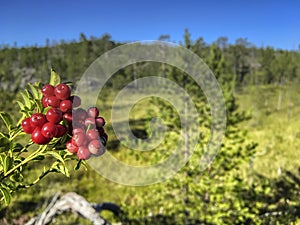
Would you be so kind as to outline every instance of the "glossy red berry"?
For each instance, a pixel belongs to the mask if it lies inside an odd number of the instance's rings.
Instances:
[[[63,114],[63,118],[68,122],[71,123],[73,119],[72,117],[72,113],[71,112],[67,112]]]
[[[33,127],[42,127],[46,122],[46,118],[44,114],[40,113],[35,113],[31,115],[30,120],[30,125]]]
[[[31,126],[30,122],[30,118],[25,118],[22,122],[22,128],[25,133],[30,134],[34,131],[35,127]]]
[[[100,137],[101,135],[102,137],[105,132],[104,128],[102,127],[98,127],[97,129],[99,133]]]
[[[41,128],[40,127],[36,127],[32,133],[31,136],[32,141],[37,144],[42,145],[47,144],[49,143],[51,139],[46,137],[42,135],[41,130]]]
[[[72,109],[72,102],[69,100],[62,100],[60,103],[59,107],[62,112],[70,112]]]
[[[55,108],[51,108],[47,111],[46,116],[47,120],[50,122],[55,123],[59,123],[62,119],[62,111],[59,109]]]
[[[64,84],[57,84],[59,85],[55,86],[54,91],[55,96],[59,99],[62,100],[68,99],[70,96],[71,91],[68,85]]]
[[[91,117],[87,117],[84,122],[85,126],[91,125],[89,126],[95,127],[96,125],[95,118]]]
[[[89,151],[93,154],[98,156],[103,154],[105,151],[105,146],[98,140],[93,140],[89,143],[88,147]]]
[[[67,130],[66,127],[60,124],[56,124],[57,130],[57,134],[53,137],[59,138],[63,136],[63,134],[64,136]]]
[[[78,120],[83,120],[83,121],[85,120],[87,116],[87,112],[83,109],[81,108],[79,108],[73,111],[73,119]]]
[[[69,139],[66,144],[66,148],[67,148],[69,152],[73,153],[77,153],[78,149],[78,146],[71,140],[73,139]]]
[[[91,154],[87,146],[80,146],[78,149],[77,154],[78,158],[84,160],[86,160],[90,158]]]
[[[99,116],[99,111],[97,107],[89,107],[87,111],[89,117],[95,118]]]
[[[42,87],[41,91],[43,95],[43,96],[47,97],[49,96],[53,96],[54,94],[54,86],[50,85],[51,84],[47,84]]]
[[[48,97],[43,97],[42,100],[42,104],[44,108],[48,107],[49,106],[48,103]]]
[[[76,128],[80,128],[85,129],[85,125],[83,120],[76,120],[72,122],[72,125],[74,129]]]
[[[96,120],[96,125],[97,127],[101,127],[105,125],[105,123],[106,123],[104,118],[102,117],[98,117],[94,120]]]
[[[41,131],[42,135],[46,137],[47,138],[52,138],[57,135],[58,130],[56,124],[49,122],[46,123],[42,126]]]
[[[99,139],[100,136],[98,130],[96,129],[91,129],[86,132],[86,137],[88,141],[95,140],[95,139]]]
[[[60,105],[60,100],[55,96],[51,96],[47,97],[47,105],[53,107],[58,108]]]
[[[87,140],[85,134],[82,132],[74,134],[73,133],[73,137],[72,138],[74,142],[77,146],[82,146],[86,144]]]
[[[72,132],[73,136],[74,135],[78,133],[84,133],[84,129],[82,128],[74,128]]]
[[[71,100],[73,108],[79,107],[81,104],[81,98],[80,97],[75,95],[76,96],[70,96],[69,100]]]

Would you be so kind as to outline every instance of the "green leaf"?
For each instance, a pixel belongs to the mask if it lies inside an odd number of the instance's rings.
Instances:
[[[0,137],[6,137],[6,134],[0,131]]]
[[[18,101],[16,101],[19,106],[19,107],[21,111],[24,110],[25,110],[25,106],[22,102]]]
[[[5,136],[1,137],[0,138],[0,147],[5,147],[10,143],[9,139]]]
[[[65,163],[64,160],[59,153],[53,151],[50,151],[45,153],[46,155],[50,155],[57,159],[58,160],[63,163]]]
[[[9,205],[11,200],[11,194],[9,190],[5,187],[2,185],[1,184],[0,190],[4,198],[4,201],[6,205]]]
[[[4,152],[9,151],[10,148],[9,147],[10,142],[8,138],[5,136],[1,137],[0,138],[0,152]]]
[[[26,107],[25,110],[26,108],[29,109],[31,108],[31,103],[30,99],[27,95],[22,92],[20,92],[21,95],[23,99],[25,107]]]
[[[0,112],[0,117],[3,121],[8,129],[9,131],[10,129],[13,124],[13,120],[9,114],[5,112]]]
[[[4,160],[3,168],[4,174],[8,171],[13,167],[13,158],[9,156],[6,156]]]
[[[27,96],[29,99],[33,99],[34,97],[32,93],[27,89],[25,89],[25,91],[27,95]]]
[[[40,99],[41,98],[41,94],[40,90],[39,90],[37,85],[28,84],[29,87],[34,98],[35,99]]]
[[[67,167],[65,165],[59,164],[57,166],[58,171],[63,174],[67,177],[70,177],[69,171]]]
[[[36,111],[42,113],[43,111],[43,107],[41,101],[42,100],[36,99],[34,99],[34,102],[37,107],[38,110]]]
[[[3,155],[0,155],[0,171],[3,171],[4,157]]]
[[[55,172],[63,174],[67,177],[70,177],[69,171],[65,165],[60,163],[57,161],[53,163],[50,169],[51,169],[52,172]]]
[[[22,174],[23,173],[21,173],[18,171],[16,171],[11,177],[10,175],[10,180],[16,183],[20,183],[23,182],[24,178]]]
[[[54,86],[55,86],[61,82],[61,79],[59,75],[52,69],[51,68],[50,80],[49,84],[53,85]]]

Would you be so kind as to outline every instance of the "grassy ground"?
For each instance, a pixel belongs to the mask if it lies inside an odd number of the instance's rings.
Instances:
[[[282,170],[286,170],[297,171],[299,165],[300,133],[300,94],[298,85],[289,84],[284,86],[278,87],[271,86],[249,87],[237,96],[241,109],[246,110],[250,110],[252,114],[252,118],[241,125],[248,130],[249,137],[258,143],[257,152],[253,162],[253,170],[269,177],[275,177],[279,176]]]

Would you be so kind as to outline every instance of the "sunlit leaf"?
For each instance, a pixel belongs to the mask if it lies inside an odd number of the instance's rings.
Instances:
[[[10,130],[12,125],[13,125],[13,120],[9,114],[5,112],[0,112],[0,118],[2,119],[6,126],[8,130]]]
[[[25,106],[22,102],[18,101],[16,101],[19,106],[21,111],[24,110],[25,110]]]
[[[31,103],[30,99],[27,95],[22,92],[20,92],[20,93],[22,97],[24,102],[25,110],[28,109],[28,111],[31,107]]]
[[[40,99],[41,97],[41,93],[37,86],[36,85],[28,84],[29,87],[34,98],[35,99]]]
[[[50,151],[45,154],[47,155],[51,155],[52,156],[61,162],[64,163],[64,161],[60,154],[56,152],[52,151]]]
[[[12,170],[13,164],[13,158],[10,156],[6,156],[4,159],[3,165],[3,169],[4,173],[7,173],[11,168]]]
[[[4,198],[4,201],[6,205],[9,205],[11,200],[11,194],[9,190],[5,187],[2,185],[1,184],[0,191],[2,194]]]
[[[49,84],[53,85],[54,86],[55,86],[61,82],[60,76],[52,69],[51,68],[50,80]]]

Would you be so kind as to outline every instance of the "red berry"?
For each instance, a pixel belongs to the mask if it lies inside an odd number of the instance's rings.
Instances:
[[[88,126],[90,124],[93,126],[91,127],[95,127],[95,118],[91,117],[87,117],[84,122],[85,126]]]
[[[34,131],[35,127],[31,126],[30,122],[30,118],[25,118],[22,122],[22,128],[25,133],[30,134]]]
[[[99,116],[99,111],[97,107],[90,107],[87,111],[89,117],[95,118]]]
[[[41,130],[41,128],[40,127],[36,127],[32,133],[31,136],[31,138],[34,143],[42,145],[47,144],[49,143],[51,139],[46,137],[42,135]]]
[[[31,115],[30,120],[30,125],[33,127],[42,127],[46,122],[46,118],[44,114],[40,113],[35,113]]]
[[[78,120],[83,120],[83,121],[85,120],[87,116],[87,112],[83,109],[81,108],[79,108],[73,111],[73,119]]]
[[[44,108],[48,107],[49,106],[48,103],[48,97],[43,97],[42,100],[42,104]]]
[[[47,105],[50,106],[55,107],[53,108],[58,108],[60,105],[60,101],[57,97],[53,96],[49,96],[48,98],[47,96]]]
[[[73,127],[76,128],[80,128],[85,129],[85,125],[83,120],[76,120],[72,122]]]
[[[97,156],[98,156],[102,155],[105,151],[105,146],[98,140],[93,140],[89,143],[88,147],[89,151],[93,154]]]
[[[73,134],[74,135],[80,133],[84,133],[84,129],[82,128],[74,128],[72,132]]]
[[[66,132],[66,127],[60,124],[56,124],[57,130],[57,134],[53,137],[59,138],[63,136]]]
[[[95,140],[93,139],[98,139],[100,137],[99,134],[98,130],[96,129],[91,129],[86,132],[86,137],[88,141]]]
[[[108,136],[107,133],[105,133],[101,136],[104,137],[106,141],[108,140]]]
[[[55,123],[59,123],[62,119],[62,113],[60,109],[55,108],[51,108],[47,111],[46,116],[47,120],[50,122]]]
[[[43,96],[47,97],[49,96],[53,96],[54,94],[54,87],[52,85],[48,84],[47,84],[43,86],[41,90],[41,91],[43,95]]]
[[[67,148],[69,152],[73,153],[77,153],[78,149],[78,146],[74,143],[73,143],[72,139],[69,139],[66,144],[66,148]]]
[[[69,98],[70,96],[71,91],[68,85],[64,84],[58,84],[54,89],[54,93],[57,98],[61,100],[64,100]]]
[[[80,146],[78,149],[77,154],[78,158],[84,160],[86,160],[90,158],[91,154],[87,146]]]
[[[81,105],[81,101],[80,97],[75,95],[76,96],[71,96],[69,99],[71,100],[73,108],[79,107]]]
[[[98,127],[97,129],[99,133],[100,137],[101,135],[102,137],[105,132],[104,128],[102,127]]]
[[[68,112],[72,110],[72,102],[69,100],[63,100],[60,102],[60,106],[59,107],[62,112]]]
[[[85,145],[87,141],[86,138],[85,134],[82,132],[74,134],[72,138],[74,142],[77,146],[81,146]]]
[[[105,125],[105,123],[106,123],[104,118],[102,117],[98,117],[94,120],[96,120],[96,125],[97,127],[101,127]]]
[[[68,122],[71,123],[72,121],[72,113],[71,112],[67,112],[63,114],[63,118]]]
[[[57,135],[58,130],[56,125],[54,123],[48,122],[46,123],[42,126],[41,131],[42,135],[46,137],[47,138],[52,138]]]

